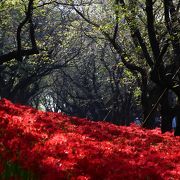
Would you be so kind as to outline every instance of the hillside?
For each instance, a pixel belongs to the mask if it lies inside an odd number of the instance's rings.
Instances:
[[[167,133],[162,135],[159,129],[151,130],[146,130],[134,125],[127,127],[117,126],[109,123],[101,122],[93,122],[86,119],[80,119],[77,117],[70,117],[60,113],[55,113],[38,111],[30,107],[20,105],[16,105],[5,99],[0,100],[0,156],[1,160],[0,169],[2,178],[6,178],[25,179],[25,177],[30,176],[35,179],[51,180],[66,179],[73,179],[84,180],[90,179],[99,180],[103,179],[108,180],[124,179],[128,180],[135,179],[159,179],[170,179],[175,180],[180,179],[180,137],[174,137],[172,133]]]

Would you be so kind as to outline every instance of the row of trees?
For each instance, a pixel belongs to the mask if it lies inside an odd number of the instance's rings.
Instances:
[[[15,102],[26,104],[31,104],[37,107],[41,104],[45,106],[47,110],[57,111],[61,111],[71,115],[76,115],[82,117],[87,117],[96,120],[108,120],[118,124],[127,125],[134,120],[135,116],[143,116],[144,121],[143,126],[149,128],[155,128],[155,119],[159,113],[162,117],[161,127],[163,132],[171,130],[171,124],[173,116],[177,116],[177,124],[175,135],[180,135],[180,107],[179,103],[180,99],[180,69],[179,12],[180,2],[175,0],[164,1],[140,0],[116,0],[112,1],[108,0],[103,1],[97,0],[90,1],[86,0],[76,1],[47,1],[27,0],[22,3],[18,1],[1,1],[0,10],[1,21],[0,30],[0,95],[10,99]]]

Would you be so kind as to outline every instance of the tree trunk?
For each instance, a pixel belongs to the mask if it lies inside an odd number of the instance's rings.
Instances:
[[[161,129],[162,133],[164,133],[168,131],[171,131],[172,129],[172,122],[173,116],[172,109],[169,104],[168,91],[164,94],[164,95],[162,99],[160,105],[161,103],[161,114],[162,118],[161,123]]]
[[[144,117],[145,123],[144,121],[143,127],[150,129],[151,129],[155,128],[156,124],[155,125],[155,121],[157,114],[157,108],[155,108],[152,112],[152,110],[158,99],[161,94],[162,90],[162,88],[156,85],[156,86],[153,87],[152,90],[149,90],[149,97],[147,98],[142,99],[143,111]],[[151,115],[150,113],[151,111]]]
[[[180,104],[179,101],[175,108],[176,122],[176,128],[174,134],[176,136],[180,136]]]

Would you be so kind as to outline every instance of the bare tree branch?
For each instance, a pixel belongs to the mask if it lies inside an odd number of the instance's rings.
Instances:
[[[26,14],[26,16],[24,20],[20,23],[17,29],[16,40],[17,38],[17,50],[10,52],[6,54],[1,55],[0,58],[0,64],[2,64],[9,61],[13,59],[15,59],[19,61],[21,61],[23,56],[27,56],[35,54],[38,54],[39,52],[36,44],[35,35],[34,27],[32,19],[33,13],[33,4],[34,0],[29,0],[28,7]],[[32,47],[31,49],[22,49],[22,44],[21,33],[22,29],[25,25],[26,23],[30,23],[30,29],[29,31],[30,35],[30,39]]]

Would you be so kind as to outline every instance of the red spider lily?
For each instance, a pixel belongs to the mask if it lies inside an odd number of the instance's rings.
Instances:
[[[72,117],[59,113],[45,112],[39,111],[30,107],[20,105],[16,105],[5,99],[1,99],[0,104],[0,174],[4,169],[4,162],[9,162],[16,163],[24,169],[35,173],[39,179],[48,180],[69,179],[76,180],[104,179],[108,180],[123,179],[129,180],[134,179],[142,180],[145,179],[180,179],[180,138],[172,136],[172,133],[167,133],[162,135],[159,129],[151,130],[147,130],[135,125],[128,127],[117,126],[109,123],[101,122],[93,122],[86,119],[81,119],[77,117]]]

